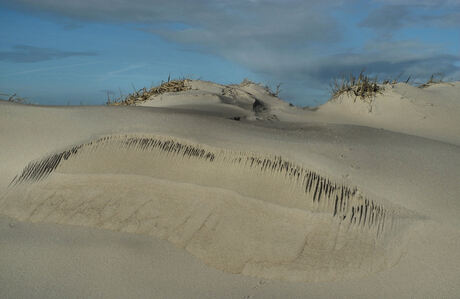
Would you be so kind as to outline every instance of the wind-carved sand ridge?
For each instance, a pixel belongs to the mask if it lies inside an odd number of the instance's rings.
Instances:
[[[337,183],[325,176],[277,156],[220,149],[168,137],[154,136],[122,135],[118,136],[107,136],[31,162],[12,181],[7,191],[0,200],[0,208],[3,214],[22,220],[90,226],[120,231],[147,234],[165,239],[185,249],[208,264],[224,271],[261,277],[291,280],[314,281],[343,279],[383,270],[398,262],[404,246],[400,241],[406,227],[417,218],[404,209],[367,198],[356,188]]]

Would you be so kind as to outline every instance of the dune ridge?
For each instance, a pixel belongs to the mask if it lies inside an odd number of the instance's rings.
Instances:
[[[9,190],[0,202],[0,207],[5,214],[23,220],[85,225],[132,232],[150,234],[168,239],[175,244],[183,247],[209,264],[226,271],[268,278],[309,281],[340,279],[383,269],[397,260],[400,253],[398,247],[390,246],[411,222],[418,218],[401,208],[379,203],[365,197],[357,188],[339,184],[317,173],[285,160],[280,156],[273,156],[254,153],[234,152],[191,143],[171,137],[120,135],[103,137],[29,163],[20,174],[12,180]],[[149,179],[140,179],[147,185],[154,184],[157,189],[131,197],[114,200],[119,206],[113,210],[107,208],[114,204],[107,193],[90,201],[78,193],[102,192],[99,185],[121,184],[119,176],[131,182],[129,189],[144,188],[132,175],[153,178],[172,188],[179,189],[197,188],[206,194],[208,205],[200,204],[207,215],[187,224],[194,216],[189,214],[183,224],[164,224],[168,233],[160,232],[154,227],[159,224],[148,217],[139,219],[134,216],[141,208],[150,211],[144,213],[169,215],[180,209],[181,202],[189,200],[189,192],[170,192]],[[204,226],[212,215],[219,214],[218,219],[226,219],[228,213],[244,215],[242,208],[252,204],[259,206],[260,210],[249,207],[256,214],[268,214],[270,218],[281,218],[283,225],[297,238],[285,242],[294,246],[288,248],[281,240],[279,245],[270,242],[281,228],[268,227],[276,233],[264,232],[266,239],[259,239],[260,244],[249,253],[238,253],[241,246],[233,244],[234,252],[227,254],[221,243],[228,247],[228,241],[222,241],[222,234],[229,230],[248,235],[250,240],[256,232],[249,229],[235,229],[236,223],[228,222],[215,232],[203,232]],[[158,195],[159,205],[167,208],[146,207],[147,201],[138,202],[140,198],[163,191],[165,199],[172,197],[179,202],[173,209]],[[285,213],[291,213],[294,208],[298,220],[288,225]],[[320,255],[326,255],[330,262],[309,264]],[[212,193],[217,198],[222,198],[215,192],[228,194],[229,199],[213,202]],[[257,217],[241,221],[250,227],[258,222]],[[216,206],[224,205],[229,211],[210,212]],[[181,225],[185,227],[182,231],[192,230],[185,235],[176,232]],[[77,181],[80,188],[71,187],[73,179]],[[80,222],[72,218],[75,213],[80,214]],[[125,205],[134,202],[136,206],[129,208]],[[107,181],[107,174],[112,174],[112,180]],[[70,194],[62,189],[74,189]],[[66,202],[73,203],[65,209]],[[112,217],[118,213],[125,216]],[[258,226],[263,231],[268,229]]]
[[[382,205],[375,203],[362,195],[357,187],[350,187],[338,184],[323,176],[313,171],[308,170],[284,159],[280,156],[273,157],[244,153],[235,153],[223,150],[217,151],[207,150],[198,145],[193,145],[183,141],[177,141],[171,138],[147,137],[134,137],[129,136],[107,136],[86,144],[79,145],[60,153],[49,156],[40,160],[29,163],[22,172],[11,181],[10,185],[15,185],[27,182],[36,182],[44,179],[54,171],[59,168],[60,164],[72,158],[82,149],[91,151],[104,150],[104,147],[116,147],[118,143],[123,150],[154,151],[190,158],[202,159],[206,162],[211,162],[237,164],[250,168],[255,167],[258,171],[275,173],[299,184],[301,189],[305,190],[306,197],[311,200],[317,210],[326,211],[333,210],[333,216],[343,220],[348,219],[352,223],[370,227],[377,227],[377,235],[383,228],[385,219],[390,212]]]
[[[457,126],[460,107],[460,82],[445,82],[433,84],[423,88],[404,83],[386,84],[379,84],[380,91],[364,99],[351,93],[343,93],[333,97],[325,103],[313,108],[305,107],[296,107],[282,100],[266,87],[249,81],[236,85],[224,85],[198,80],[186,80],[184,84],[190,89],[151,95],[138,102],[132,102],[133,106],[182,109],[190,111],[199,111],[212,115],[219,115],[229,118],[237,117],[242,120],[296,123],[321,122],[360,125],[409,134],[459,145],[460,141],[460,131]]]

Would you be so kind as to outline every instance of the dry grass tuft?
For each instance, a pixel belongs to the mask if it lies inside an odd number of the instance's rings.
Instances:
[[[254,84],[258,85],[259,84],[252,81],[247,78],[243,78],[245,79],[238,85],[243,86],[247,86],[253,84]]]
[[[266,85],[264,86],[265,90],[272,96],[275,97],[279,97],[281,91],[281,87],[282,83],[278,83],[275,88],[274,91],[270,86]]]
[[[168,78],[168,82],[164,82],[159,86],[153,87],[148,90],[145,87],[132,93],[125,97],[121,97],[112,101],[109,96],[106,105],[123,106],[127,106],[131,105],[148,100],[152,96],[158,95],[171,92],[177,92],[189,90],[192,88],[187,84],[188,79],[174,80],[169,80]]]
[[[333,98],[337,97],[343,94],[351,94],[360,99],[364,101],[368,101],[384,90],[384,86],[377,83],[377,78],[371,78],[363,73],[365,72],[362,70],[358,77],[356,77],[352,74],[348,77],[344,76],[341,80],[336,79],[332,82],[331,87],[331,93]],[[387,82],[390,83],[390,81]]]
[[[442,83],[444,78],[444,74],[442,73],[433,73],[430,78],[427,82],[420,85],[419,88],[425,88],[430,86],[436,84]]]
[[[279,95],[281,91],[281,87],[282,83],[279,83],[276,85],[274,90],[267,84],[257,83],[249,79],[245,78],[239,85],[239,86],[244,87],[252,84],[254,85],[258,85],[264,88],[271,96],[275,97],[279,97]]]
[[[20,97],[17,96],[15,92],[14,94],[11,95],[7,94],[0,94],[0,96],[5,96],[8,98],[0,98],[0,100],[4,100],[10,102],[22,104],[31,104],[26,98]]]

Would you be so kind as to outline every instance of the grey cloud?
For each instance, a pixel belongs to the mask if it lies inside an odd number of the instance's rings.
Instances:
[[[411,19],[409,7],[404,5],[388,5],[379,8],[371,12],[359,25],[363,27],[367,27],[379,30],[388,30],[392,31],[400,28]]]
[[[117,1],[99,0],[82,0],[78,1],[68,0],[44,0],[40,1],[28,0],[0,0],[14,6],[20,6],[24,8],[56,13],[68,17],[101,21],[110,21],[143,22],[145,30],[161,36],[167,40],[191,47],[221,55],[229,59],[237,57],[239,62],[245,62],[245,57],[252,56],[245,51],[252,53],[259,52],[260,58],[267,57],[272,57],[278,53],[294,49],[304,49],[315,44],[337,42],[341,37],[341,31],[334,19],[328,14],[330,8],[340,5],[340,1],[332,0],[325,0],[319,5],[317,0],[251,0],[199,0],[195,1],[185,0],[155,0],[121,0]],[[181,30],[166,30],[163,23],[183,23],[187,29]],[[253,64],[260,64],[257,60]]]
[[[59,22],[58,22],[62,27],[64,29],[70,31],[79,29],[85,26],[82,23],[76,22],[69,20],[65,19],[63,20],[59,20]]]
[[[209,24],[224,21],[229,18],[239,18],[242,12],[251,12],[264,10],[270,10],[270,7],[291,7],[291,10],[294,14],[299,6],[313,8],[318,7],[317,1],[311,0],[286,0],[282,1],[276,0],[221,0],[217,1],[213,0],[198,0],[194,1],[186,0],[119,0],[115,1],[109,0],[81,0],[77,1],[71,0],[43,0],[39,1],[31,0],[0,0],[0,2],[11,7],[22,8],[28,10],[49,12],[70,17],[101,21],[107,20],[120,21],[154,22],[163,21],[185,21],[196,24],[203,23]],[[342,1],[332,0],[323,0],[320,5],[335,5]],[[278,16],[273,14],[272,21],[276,21]]]
[[[347,54],[340,54],[329,57],[324,61],[320,61],[307,72],[310,76],[323,80],[328,80],[339,75],[346,75],[352,73],[356,74],[363,70],[370,74],[378,75],[380,79],[389,79],[394,78],[399,75],[410,76],[417,80],[424,80],[432,74],[437,73],[451,74],[460,70],[460,68],[455,66],[455,62],[460,60],[458,56],[443,54],[424,57],[418,57],[396,60],[382,58],[359,54]]]
[[[374,2],[379,3],[390,5],[410,5],[414,6],[420,5],[436,7],[445,6],[458,6],[460,1],[456,0],[374,0]]]
[[[56,49],[36,47],[27,45],[16,45],[9,51],[0,51],[0,61],[5,61],[21,63],[25,63],[45,61],[50,60],[69,57],[76,56],[94,56],[98,54],[92,52],[64,51]]]
[[[456,27],[460,26],[460,2],[455,5],[449,5],[449,13],[439,13],[443,5],[434,8],[432,5],[424,5],[420,4],[414,5],[384,5],[372,11],[359,25],[362,27],[367,27],[388,35],[395,31],[405,27],[415,26],[428,27]],[[418,13],[414,13],[414,8],[417,8]],[[433,14],[433,12],[438,12],[437,14]]]
[[[269,18],[255,22],[251,27],[246,23],[235,22],[231,20],[210,26],[186,29],[179,31],[150,29],[152,33],[162,36],[166,40],[185,45],[196,46],[199,50],[218,54],[252,68],[260,68],[272,59],[282,59],[289,64],[287,53],[300,50],[306,54],[306,49],[310,47],[333,43],[340,39],[340,34],[334,21],[330,19],[323,19],[316,16],[312,12],[307,11],[297,16],[292,16],[288,21],[288,16],[282,17],[282,23],[274,22]]]
[[[333,18],[328,16],[327,9],[341,4],[339,0],[323,0],[320,5],[317,0],[218,0],[198,0],[194,1],[186,0],[120,0],[116,1],[104,0],[43,0],[39,1],[31,0],[0,0],[0,3],[5,3],[12,7],[35,11],[42,11],[67,17],[97,21],[132,22],[137,22],[152,26],[164,23],[183,23],[194,30],[181,32],[164,32],[164,36],[174,33],[177,40],[184,39],[209,42],[213,38],[217,37],[216,45],[232,43],[237,39],[250,40],[263,46],[283,45],[287,42],[297,45],[310,39],[317,40],[330,40],[339,38],[338,30]],[[224,34],[226,39],[218,37]]]
[[[460,6],[457,12],[442,15],[432,16],[423,16],[423,18],[427,20],[431,23],[436,26],[443,27],[455,27],[460,28]]]
[[[363,70],[372,75],[378,75],[380,79],[385,79],[394,78],[399,75],[410,76],[414,79],[420,81],[424,80],[434,73],[440,72],[448,75],[459,74],[460,67],[455,64],[460,61],[460,55],[442,54],[436,46],[431,46],[426,44],[409,41],[402,41],[396,42],[392,41],[382,42],[377,42],[373,41],[363,48],[361,53],[343,53],[326,57],[315,61],[304,70],[305,75],[315,79],[321,82],[325,82],[335,77],[352,73],[357,73]]]

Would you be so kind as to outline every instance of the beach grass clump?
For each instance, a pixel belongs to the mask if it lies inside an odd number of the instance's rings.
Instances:
[[[357,77],[352,74],[345,76],[340,79],[336,79],[332,82],[331,87],[331,93],[333,98],[337,97],[343,94],[349,94],[361,99],[361,100],[366,101],[373,98],[384,90],[384,85],[378,83],[377,77],[372,78],[364,74],[364,71],[361,71]]]
[[[187,84],[188,79],[172,80],[168,78],[168,82],[163,82],[158,86],[148,89],[144,87],[144,88],[137,90],[130,94],[125,97],[121,96],[122,97],[112,100],[109,96],[106,103],[107,105],[122,106],[127,106],[131,105],[148,100],[152,96],[158,95],[171,92],[177,92],[184,91],[192,89],[189,84]]]
[[[281,90],[282,83],[279,83],[273,88],[267,84],[258,83],[251,80],[247,78],[246,78],[239,84],[239,86],[243,87],[251,85],[257,85],[263,87],[267,93],[274,97],[279,97]]]
[[[431,75],[429,80],[427,82],[420,85],[419,88],[425,88],[430,86],[436,84],[442,83],[444,78],[444,74],[442,73],[435,73]]]
[[[10,102],[22,104],[30,104],[28,100],[25,98],[17,96],[17,94],[15,93],[11,95],[7,94],[0,94],[0,96],[4,96],[7,98],[0,97],[0,100],[4,100]]]
[[[281,87],[282,83],[278,83],[273,90],[269,85],[265,85],[265,89],[271,96],[275,97],[279,97],[281,91]]]
[[[242,82],[238,85],[245,87],[244,86],[252,85],[251,84],[259,85],[259,84],[247,78],[244,78]]]

